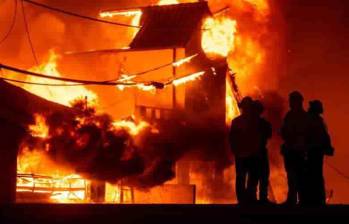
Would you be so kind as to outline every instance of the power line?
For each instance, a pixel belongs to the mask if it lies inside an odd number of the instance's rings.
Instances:
[[[73,79],[61,77],[56,77],[28,71],[17,68],[11,66],[0,64],[0,69],[4,69],[9,70],[14,72],[37,77],[55,80],[69,82],[73,82],[82,85],[100,85],[115,86],[119,85],[126,86],[136,86],[140,84],[142,84],[148,86],[153,86],[156,88],[160,88],[160,89],[167,85],[171,85],[174,80],[170,80],[169,82],[163,83],[155,81],[141,82],[124,82],[102,81],[95,81],[87,80]],[[11,81],[9,78],[9,81],[20,82],[36,85],[51,85],[46,83],[41,83],[29,82],[11,79]],[[186,78],[185,77],[193,75],[194,74],[190,74],[179,78],[178,79]],[[58,85],[52,84],[52,86],[60,86]]]
[[[222,13],[224,13],[229,10],[230,10],[230,6],[227,6],[217,11],[212,13],[214,15],[212,16],[216,16]]]
[[[144,82],[126,82],[96,81],[86,80],[74,79],[59,77],[50,76],[38,73],[28,71],[17,68],[10,66],[0,64],[0,72],[3,69],[9,70],[14,72],[32,76],[37,77],[55,80],[75,83],[78,85],[94,85],[117,86],[136,86],[140,85],[147,86],[152,86],[156,88],[157,89],[163,89],[165,86],[174,84],[175,82],[194,75],[199,76],[205,73],[204,71],[196,73],[189,74],[175,79],[173,79],[167,82],[150,81]],[[71,84],[68,84],[63,85],[57,84],[52,84],[42,83],[30,82],[12,79],[4,78],[4,80],[6,79],[9,81],[18,82],[28,84],[36,85],[55,86],[67,86]],[[200,75],[199,74],[199,73],[203,73]]]
[[[24,1],[30,4],[43,8],[53,11],[54,11],[68,15],[84,19],[96,22],[98,22],[113,25],[121,26],[131,28],[141,28],[141,26],[137,26],[128,24],[121,23],[108,21],[107,20],[103,20],[92,17],[87,16],[72,12],[68,11],[58,8],[47,5],[33,1],[29,0],[21,0]]]
[[[164,64],[147,70],[133,74],[135,76],[139,76],[155,71],[159,70],[168,66],[172,66],[176,67],[180,66],[180,65],[188,62],[192,59],[198,56],[201,53],[196,53],[198,54],[194,54],[191,56],[177,60],[177,61]]]
[[[32,76],[37,77],[48,79],[61,81],[70,82],[88,85],[134,85],[138,83],[125,83],[119,82],[101,81],[97,81],[85,80],[75,79],[60,77],[56,77],[42,74],[28,71],[10,66],[2,64],[0,64],[0,68],[1,68],[12,71],[14,72]]]
[[[337,174],[346,179],[349,180],[349,176],[340,170],[338,168],[327,162],[325,162],[325,164],[336,172]]]
[[[39,85],[52,86],[67,86],[90,85],[127,85],[132,86],[130,85],[145,84],[142,82],[122,82],[115,79],[103,81],[95,81],[87,80],[73,79],[61,77],[56,77],[38,73],[32,72],[14,67],[8,65],[0,64],[0,70],[4,69],[8,70],[27,75],[43,78],[61,81],[69,82],[73,82],[76,84],[61,84],[57,83],[55,84],[32,82],[22,81],[20,80],[4,78],[10,81],[27,84]],[[172,65],[177,67],[183,64],[188,62],[195,57],[200,54],[194,54],[194,55],[169,63],[141,72],[133,74],[133,76],[139,76],[150,72],[158,70],[164,67]],[[155,85],[160,83],[154,81],[150,83],[149,81],[150,85]]]
[[[14,79],[4,78],[6,77],[1,77],[0,79],[2,79],[6,81],[14,82],[24,84],[37,85],[42,86],[46,86],[61,87],[65,87],[82,86],[87,84],[61,84],[47,83],[43,83],[33,82],[23,81]]]
[[[23,0],[21,2],[22,13],[23,15],[24,24],[27,37],[29,45],[30,45],[31,51],[36,64],[38,65],[39,64],[38,61],[34,48],[30,35],[29,28],[26,16],[25,11]]]
[[[4,36],[0,41],[0,45],[6,40],[12,31],[15,25],[17,16],[17,0],[14,0],[14,10],[12,20],[8,30],[7,31]]]
[[[170,80],[167,82],[149,81],[145,82],[141,82],[129,81],[123,82],[119,79],[115,79],[103,81],[95,81],[87,80],[75,79],[60,77],[51,76],[34,72],[29,71],[6,65],[0,63],[0,72],[3,69],[9,70],[14,72],[32,76],[42,78],[61,81],[68,82],[73,82],[73,84],[51,83],[44,83],[24,81],[20,80],[7,78],[3,77],[3,80],[25,84],[37,85],[46,86],[66,87],[71,86],[94,85],[103,85],[114,86],[118,85],[127,86],[138,86],[136,85],[152,86],[158,89],[161,89],[168,85],[174,84],[178,80],[176,79]],[[194,58],[200,54],[195,54],[188,57],[180,59],[174,62],[169,63],[141,72],[136,73],[131,76],[136,77],[150,72],[155,71],[167,66],[171,65],[177,67],[182,65],[182,64],[190,62]],[[196,74],[195,72],[194,74],[190,74],[183,77],[179,77],[178,79],[182,79]]]

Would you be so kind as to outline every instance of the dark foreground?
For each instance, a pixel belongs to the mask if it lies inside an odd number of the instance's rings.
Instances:
[[[0,223],[35,223],[39,224],[52,223],[76,224],[83,223],[94,223],[98,224],[107,223],[140,223],[163,224],[176,223],[180,224],[189,223],[264,223],[293,223],[297,224],[302,223],[349,223],[349,206],[343,206],[339,205],[322,208],[287,208],[279,206],[269,207],[239,207],[231,205],[67,205],[61,204],[57,205],[49,204],[21,204],[19,205],[9,205],[1,206],[0,215],[1,216]]]

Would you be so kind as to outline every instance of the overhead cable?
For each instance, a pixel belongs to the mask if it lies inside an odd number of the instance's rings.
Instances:
[[[8,70],[18,73],[26,75],[48,79],[61,81],[77,83],[81,84],[94,85],[128,85],[132,83],[113,82],[107,81],[95,81],[87,80],[75,79],[60,77],[51,76],[33,72],[21,69],[6,65],[2,64],[0,64],[0,69],[2,68]],[[134,83],[131,84],[134,85]]]
[[[39,3],[35,1],[27,0],[22,0],[25,1],[27,3],[46,9],[53,11],[54,11],[71,16],[77,17],[79,18],[88,20],[96,22],[108,24],[113,25],[126,27],[131,28],[141,28],[141,26],[139,26],[127,24],[103,20],[96,18],[84,15],[79,14],[74,12],[72,12],[58,8],[50,6],[45,4]]]
[[[27,37],[28,42],[30,46],[31,51],[36,64],[38,65],[39,64],[38,61],[34,48],[33,43],[31,39],[29,28],[28,22],[26,16],[25,9],[24,7],[23,0],[21,2],[21,5],[23,17],[24,25]]]
[[[198,56],[199,54],[197,53],[185,58],[177,60],[177,61],[169,63],[164,64],[147,70],[133,74],[130,75],[139,76],[155,71],[156,71],[169,66],[178,67],[183,64],[188,62],[192,59]]]
[[[325,164],[337,173],[337,174],[346,179],[349,180],[349,176],[340,170],[338,168],[327,162]]]
[[[43,86],[61,87],[69,87],[78,86],[87,85],[85,84],[78,84],[80,83],[72,84],[66,84],[50,83],[43,83],[33,82],[25,81],[14,79],[7,78],[3,77],[0,77],[0,79],[11,82],[19,83],[24,84],[36,85]]]
[[[18,6],[17,0],[14,0],[14,9],[12,18],[11,23],[8,30],[7,31],[3,37],[0,41],[0,45],[6,40],[12,31],[15,25],[17,16],[17,7],[18,9],[17,4]]]

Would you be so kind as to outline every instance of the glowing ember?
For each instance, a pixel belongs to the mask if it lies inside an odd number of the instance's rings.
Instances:
[[[59,86],[61,87],[53,86],[40,86],[25,84],[21,87],[34,94],[42,97],[50,101],[51,101],[68,106],[70,105],[70,102],[77,98],[83,97],[87,97],[91,103],[97,99],[96,94],[82,86]],[[34,72],[40,73],[51,76],[57,77],[61,77],[61,75],[57,69],[57,62],[58,55],[56,55],[54,51],[50,50],[50,55],[48,61],[38,66],[31,69],[30,70]],[[28,77],[26,81],[31,82],[44,83],[49,84],[53,82],[46,79],[40,78],[30,76],[32,77]],[[60,81],[56,81],[55,84],[61,84],[63,85],[68,84],[72,84],[66,82]]]
[[[235,46],[234,44],[237,22],[229,18],[210,18],[205,19],[203,24],[202,43],[202,48],[208,56],[217,56],[227,57],[229,53],[233,50]]]
[[[193,81],[199,78],[206,73],[203,71],[200,72],[198,72],[185,77],[180,78],[173,80],[174,81],[172,83],[176,86],[187,83],[187,82],[192,81]]]
[[[35,114],[35,124],[29,126],[29,129],[32,136],[37,137],[43,138],[47,138],[49,129],[46,123],[45,117],[39,114]]]

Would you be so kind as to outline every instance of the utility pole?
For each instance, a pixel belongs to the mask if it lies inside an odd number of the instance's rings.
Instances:
[[[176,92],[176,86],[174,85],[172,86],[173,90],[172,93],[172,97],[173,109],[175,110],[177,105]],[[177,52],[176,48],[173,48],[173,53],[172,60],[173,58],[173,63],[175,63],[177,59]],[[177,71],[176,66],[172,66],[172,71],[173,79],[175,79],[177,75]]]

